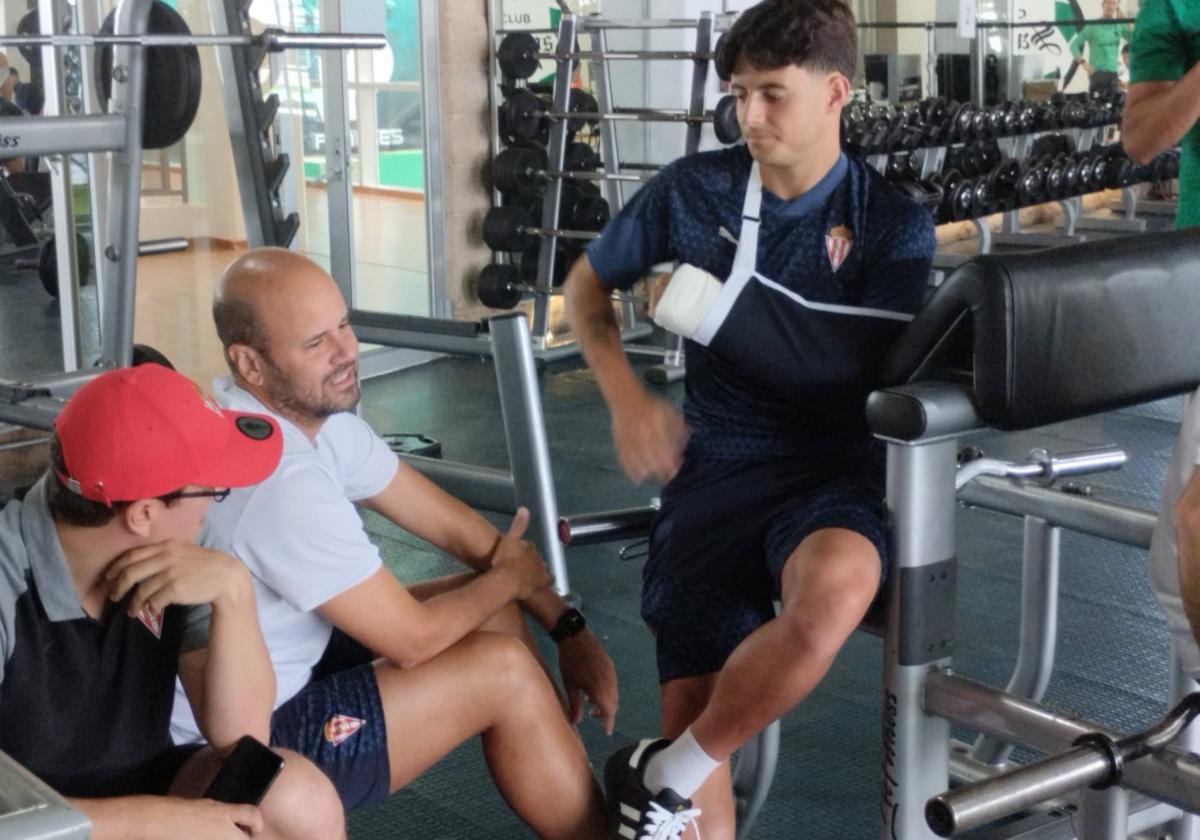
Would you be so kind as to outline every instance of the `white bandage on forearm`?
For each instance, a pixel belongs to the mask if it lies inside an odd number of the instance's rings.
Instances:
[[[692,337],[715,301],[723,285],[714,275],[688,264],[682,264],[673,274],[655,309],[654,320],[658,325],[671,332],[686,338]]]

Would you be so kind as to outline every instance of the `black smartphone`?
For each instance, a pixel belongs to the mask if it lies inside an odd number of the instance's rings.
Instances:
[[[265,795],[283,767],[284,761],[282,757],[251,736],[243,736],[225,761],[205,793],[203,797],[226,803],[258,805]]]

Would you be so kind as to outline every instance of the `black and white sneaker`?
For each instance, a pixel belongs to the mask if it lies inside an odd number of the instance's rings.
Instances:
[[[613,754],[606,763],[604,776],[610,825],[616,838],[624,840],[680,840],[686,827],[700,815],[700,810],[693,808],[691,802],[667,788],[654,795],[644,786],[644,773],[646,764],[650,756],[672,743],[665,739],[645,739]]]

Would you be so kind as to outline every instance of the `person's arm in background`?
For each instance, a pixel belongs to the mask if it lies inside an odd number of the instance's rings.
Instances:
[[[1164,0],[1146,0],[1139,13],[1131,42],[1130,81],[1121,128],[1122,145],[1130,158],[1141,164],[1147,163],[1162,152],[1178,143],[1200,118],[1200,63],[1188,67],[1188,51],[1182,28],[1169,3]]]
[[[1069,49],[1073,55],[1076,64],[1082,65],[1083,69],[1090,75],[1093,69],[1083,56],[1084,50],[1088,43],[1088,27],[1084,26],[1074,35],[1068,44]]]
[[[1174,509],[1179,565],[1180,592],[1185,612],[1194,635],[1200,642],[1200,470],[1194,470]]]
[[[571,328],[610,412],[614,443],[621,468],[632,481],[639,483],[648,477],[667,482],[680,467],[688,430],[673,404],[648,392],[634,372],[626,355],[611,298],[613,289],[629,287],[655,264],[670,261],[670,192],[673,178],[681,176],[670,166],[642,188],[572,267],[564,284],[566,311]]]

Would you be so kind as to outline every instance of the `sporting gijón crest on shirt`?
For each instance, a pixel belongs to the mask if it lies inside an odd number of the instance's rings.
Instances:
[[[826,249],[832,272],[837,273],[847,258],[853,246],[853,233],[849,228],[843,225],[837,225],[830,229],[825,237]]]

